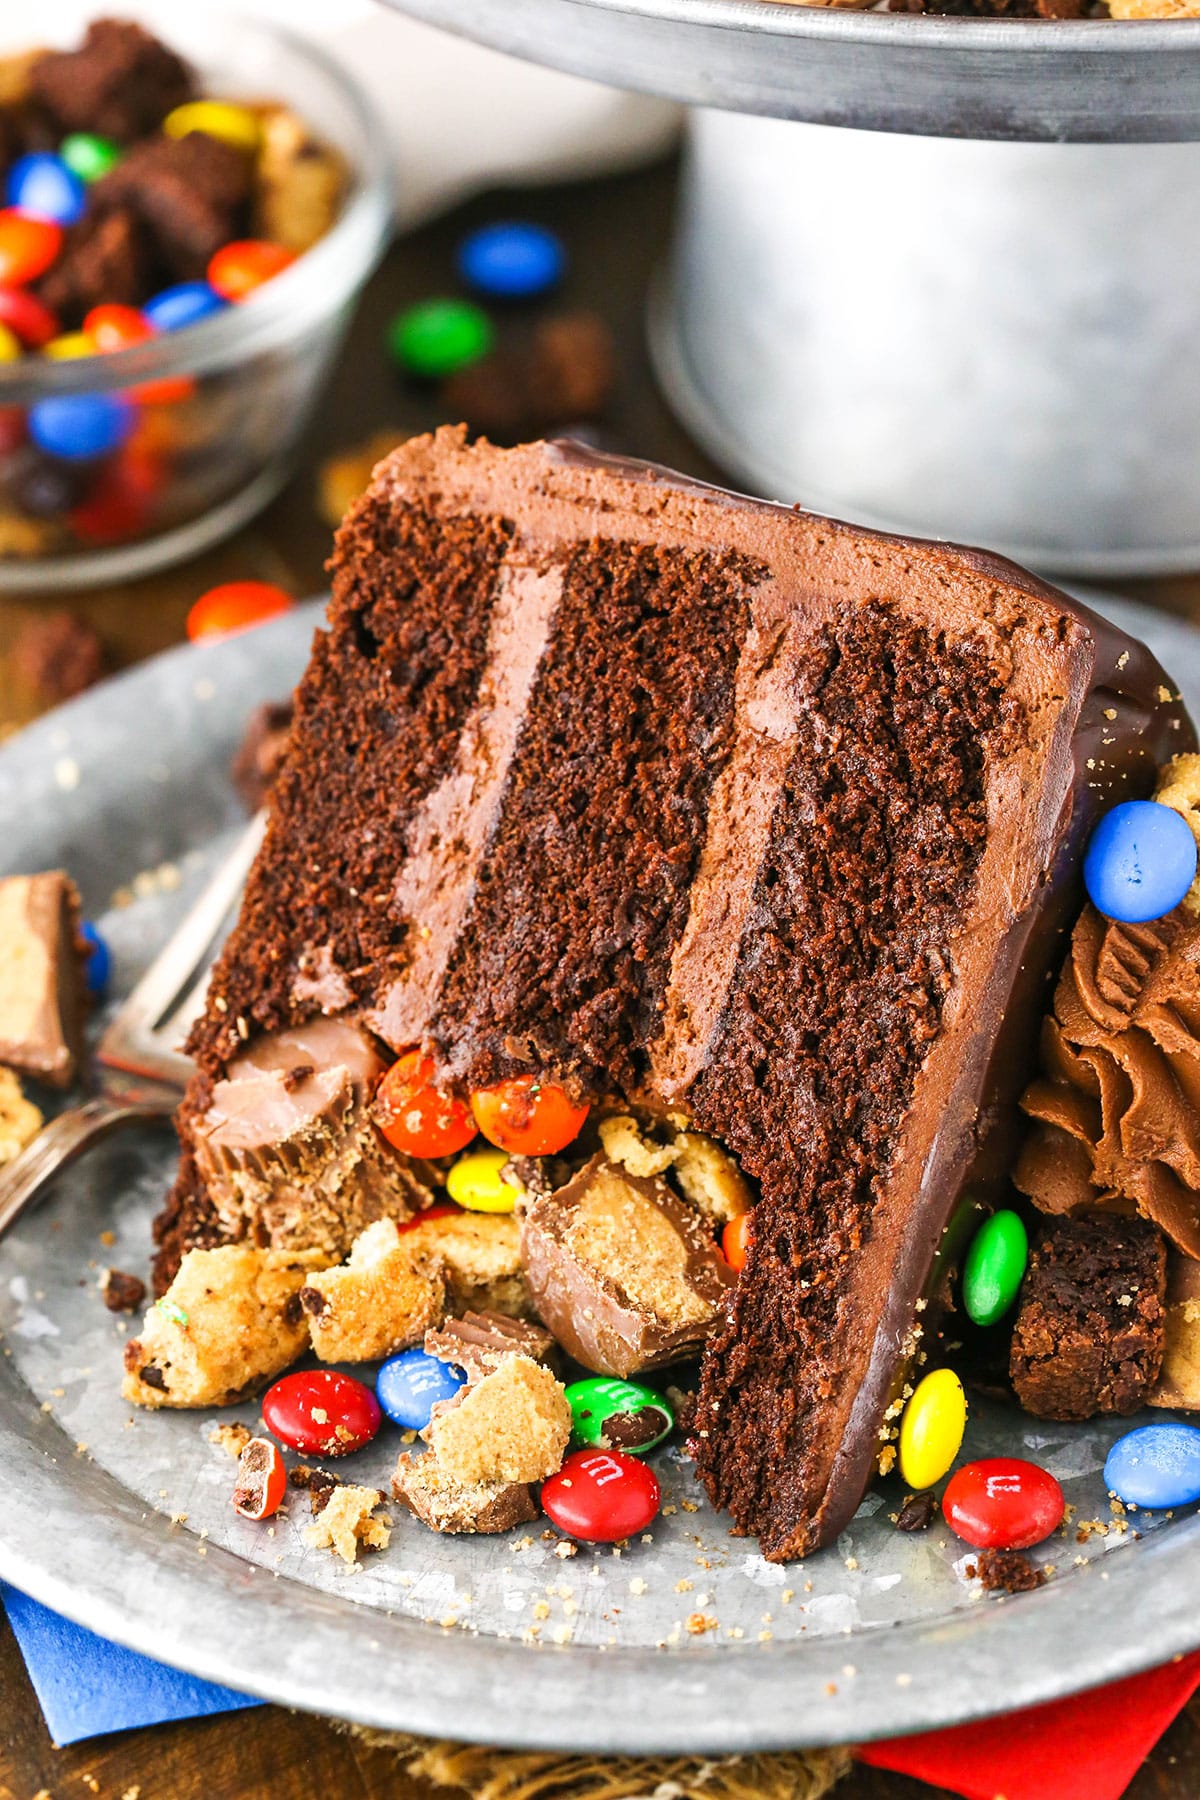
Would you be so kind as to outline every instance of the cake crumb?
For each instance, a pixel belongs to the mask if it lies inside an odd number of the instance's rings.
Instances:
[[[359,1548],[385,1549],[390,1540],[391,1520],[372,1516],[384,1498],[378,1489],[346,1485],[334,1490],[315,1522],[304,1529],[305,1541],[314,1548],[331,1548],[348,1564],[356,1563]]]
[[[218,1425],[208,1434],[208,1441],[222,1449],[228,1455],[235,1460],[239,1459],[242,1451],[251,1438],[252,1434],[249,1428],[242,1422],[232,1422]]]

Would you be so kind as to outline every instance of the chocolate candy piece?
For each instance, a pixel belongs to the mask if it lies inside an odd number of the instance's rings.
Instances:
[[[919,1490],[931,1487],[947,1473],[959,1451],[965,1431],[967,1407],[962,1383],[953,1370],[943,1368],[932,1372],[922,1379],[909,1399],[902,1416],[899,1439],[899,1458],[902,1477],[909,1487]]]
[[[673,1429],[675,1421],[670,1408],[658,1393],[643,1385],[604,1378],[594,1378],[570,1384],[566,1391],[572,1414],[574,1441],[583,1446],[620,1450],[633,1455],[644,1454],[665,1440]]]
[[[567,261],[561,239],[544,227],[526,221],[497,222],[473,231],[460,245],[457,257],[458,270],[464,281],[483,295],[501,299],[529,299],[547,292],[561,281]]]
[[[1040,1466],[1018,1458],[990,1458],[965,1465],[956,1472],[942,1496],[942,1516],[960,1538],[976,1547],[1015,1550],[1026,1549],[1046,1539],[1061,1523],[1065,1507],[1063,1492],[1056,1479]],[[1200,1446],[1200,1431],[1194,1434]]]
[[[541,1498],[544,1512],[564,1533],[587,1542],[616,1542],[643,1532],[657,1515],[662,1495],[654,1472],[636,1458],[617,1451],[582,1451],[567,1457],[560,1471],[543,1484]]]
[[[61,157],[45,152],[31,152],[17,160],[9,171],[6,187],[6,203],[32,217],[44,219],[63,228],[76,223],[83,213],[86,202],[84,183]]]
[[[157,331],[175,331],[197,323],[223,310],[228,303],[205,282],[196,280],[163,290],[147,302],[143,310],[146,318]]]
[[[31,440],[48,455],[70,462],[92,461],[119,448],[132,433],[136,420],[134,408],[118,395],[102,392],[86,394],[67,394],[50,396],[33,404],[28,412],[28,429]]]
[[[1028,1239],[1025,1226],[1019,1215],[1010,1209],[1002,1209],[985,1221],[971,1243],[964,1264],[962,1286],[964,1308],[975,1325],[988,1326],[998,1322],[1015,1302],[1028,1259]]]
[[[1105,1485],[1126,1504],[1152,1511],[1190,1504],[1200,1498],[1200,1428],[1166,1420],[1125,1433],[1110,1449],[1104,1468]]]
[[[284,1377],[267,1390],[262,1403],[263,1418],[270,1431],[286,1445],[304,1453],[335,1457],[353,1453],[375,1437],[383,1415],[373,1392],[359,1381],[338,1372],[324,1369],[298,1372]]]
[[[579,1362],[598,1373],[622,1376],[678,1361],[695,1352],[708,1335],[733,1275],[716,1246],[709,1224],[657,1177],[635,1177],[599,1153],[565,1186],[536,1201],[521,1222],[522,1257],[536,1309],[559,1343]]]
[[[463,1483],[444,1470],[431,1452],[418,1457],[402,1452],[392,1483],[392,1495],[432,1529],[447,1534],[498,1534],[537,1517],[529,1483]]]
[[[88,184],[99,179],[117,165],[121,154],[117,145],[109,138],[90,132],[69,133],[60,146],[59,154],[64,164],[83,182]]]
[[[460,1318],[447,1321],[442,1327],[425,1333],[424,1348],[428,1354],[464,1371],[469,1379],[477,1381],[497,1369],[504,1357],[516,1354],[555,1366],[558,1360],[557,1347],[549,1332],[534,1323],[491,1312],[471,1312]]]
[[[386,1416],[398,1425],[409,1430],[422,1431],[429,1425],[434,1404],[454,1397],[468,1378],[462,1371],[421,1349],[411,1348],[388,1359],[380,1367],[376,1380],[376,1396]]]
[[[419,378],[432,380],[448,376],[478,360],[491,348],[494,333],[486,314],[471,302],[452,299],[431,299],[409,309],[397,317],[389,328],[387,342],[390,354],[400,368]]]
[[[1109,810],[1094,829],[1084,856],[1083,875],[1089,897],[1101,913],[1122,923],[1142,923],[1155,920],[1174,910],[1187,893],[1197,873],[1197,844],[1185,819],[1173,809],[1153,800],[1126,801]]]
[[[79,905],[77,892],[65,874],[56,871],[30,876],[14,876],[0,881],[0,1063],[59,1087],[69,1087],[74,1082],[82,1049],[82,1024],[85,1007],[82,966],[78,935]]]

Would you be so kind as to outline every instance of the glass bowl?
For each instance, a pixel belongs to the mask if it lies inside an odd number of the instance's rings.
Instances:
[[[358,294],[384,248],[393,214],[390,158],[384,127],[352,79],[313,45],[278,28],[203,7],[180,8],[174,0],[124,0],[109,10],[67,1],[54,6],[50,31],[40,15],[22,29],[10,12],[0,26],[0,55],[36,42],[60,48],[76,45],[98,9],[137,19],[195,65],[205,93],[225,98],[282,102],[345,157],[350,180],[338,219],[326,235],[250,298],[184,330],[111,354],[58,362],[33,353],[0,366],[0,591],[30,592],[123,580],[193,556],[239,528],[272,499],[290,474],[300,439],[347,328]],[[125,446],[103,462],[69,465],[87,491],[68,511],[47,518],[22,514],[3,494],[3,457],[19,454],[26,407],[49,396],[117,393],[133,402],[136,424]]]

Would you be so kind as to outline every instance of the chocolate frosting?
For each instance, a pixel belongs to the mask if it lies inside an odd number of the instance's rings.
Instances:
[[[1159,920],[1135,926],[1106,919],[1088,904],[1075,927],[1068,959],[1042,1032],[1042,1075],[1025,1090],[1021,1107],[1037,1124],[1021,1152],[1015,1182],[1043,1212],[1067,1214],[1098,1208],[1135,1209],[1154,1222],[1188,1255],[1200,1258],[1200,921],[1181,907]]]

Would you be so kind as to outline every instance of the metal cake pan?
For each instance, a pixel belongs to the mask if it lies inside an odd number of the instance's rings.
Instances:
[[[750,0],[390,0],[401,11],[508,53],[603,82],[705,107],[832,125],[935,136],[1120,143],[1190,140],[1200,136],[1200,20],[1108,21],[981,20],[888,14]]]
[[[672,1511],[619,1557],[603,1547],[560,1561],[535,1526],[501,1539],[441,1539],[398,1513],[392,1544],[355,1574],[304,1542],[300,1505],[270,1533],[235,1517],[229,1504],[234,1465],[209,1440],[216,1413],[132,1414],[117,1398],[124,1327],[103,1309],[96,1287],[101,1266],[145,1267],[148,1225],[174,1167],[170,1135],[157,1130],[115,1141],[64,1173],[43,1204],[0,1245],[0,1576],[101,1634],[192,1672],[285,1704],[388,1728],[520,1746],[705,1754],[852,1741],[945,1725],[1058,1696],[1147,1667],[1200,1644],[1200,1518],[1143,1519],[1143,1537],[1058,1538],[1041,1554],[1056,1564],[1056,1578],[1036,1594],[985,1600],[966,1574],[971,1555],[941,1527],[916,1538],[895,1533],[887,1516],[899,1493],[872,1493],[839,1543],[802,1565],[772,1566],[705,1506],[679,1451],[656,1460]],[[68,867],[114,949],[116,991],[127,989],[240,819],[223,771],[252,704],[285,691],[302,668],[316,611],[310,608],[233,641],[172,651],[47,717],[0,751],[0,868]],[[1081,1518],[1108,1517],[1099,1468],[1121,1421],[1060,1428],[982,1403],[974,1407],[967,1453],[1025,1452],[1056,1470]],[[1105,602],[1119,622],[1147,639],[1200,712],[1200,632],[1161,615]],[[384,1486],[399,1442],[383,1434],[345,1472]],[[698,1636],[685,1628],[693,1610],[716,1622]],[[255,1407],[224,1414],[255,1423]]]

